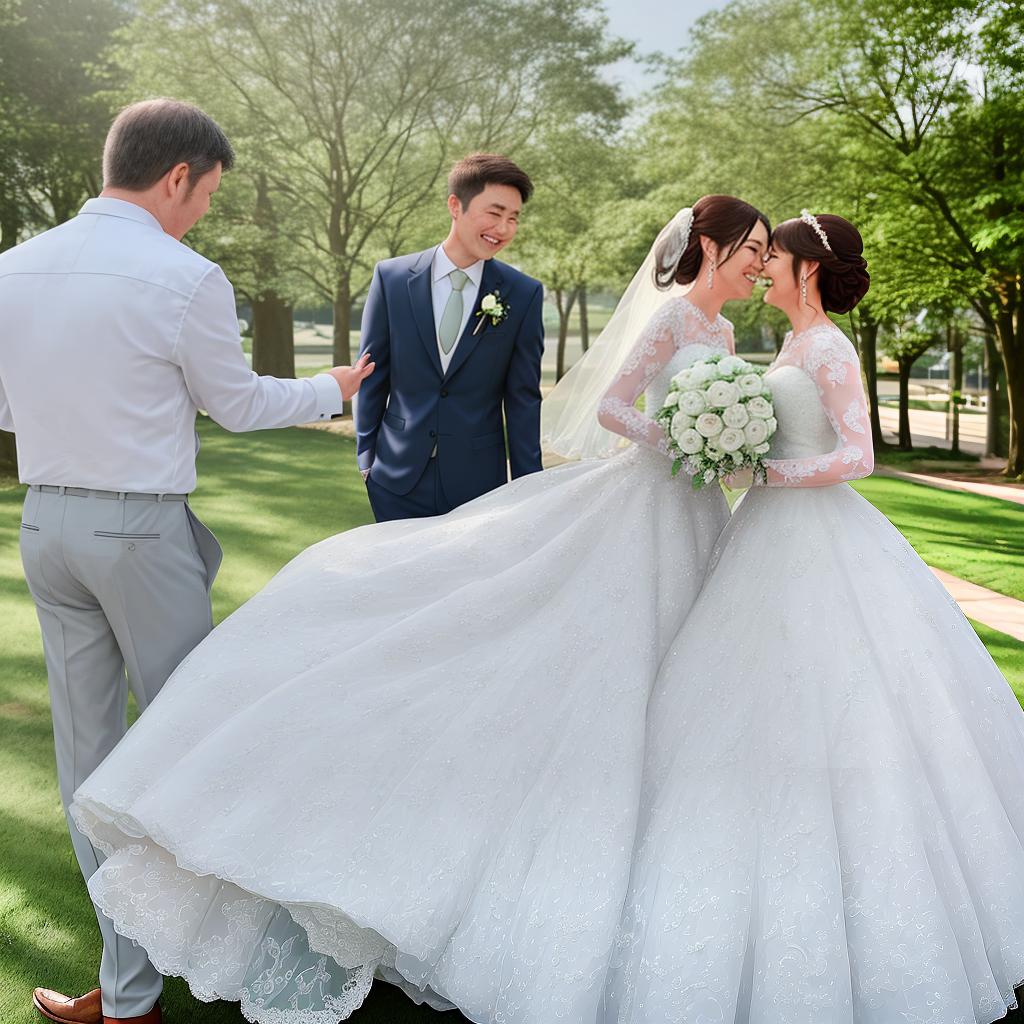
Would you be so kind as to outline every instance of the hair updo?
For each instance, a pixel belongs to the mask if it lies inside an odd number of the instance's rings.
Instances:
[[[746,240],[759,220],[771,235],[771,226],[766,216],[747,202],[729,195],[708,195],[699,198],[692,208],[693,214],[688,243],[676,260],[678,248],[672,233],[662,240],[656,251],[655,281],[659,288],[667,289],[676,283],[686,285],[696,280],[703,256],[700,237],[707,237],[719,247],[719,265],[727,261]]]
[[[831,251],[827,249],[811,225],[798,218],[785,221],[776,228],[771,240],[772,247],[792,255],[794,280],[799,280],[800,270],[805,261],[815,261],[819,263],[818,282],[824,311],[842,314],[850,312],[868,291],[870,282],[866,261],[863,257],[863,242],[860,234],[850,222],[836,215],[822,214],[816,218],[828,241]]]

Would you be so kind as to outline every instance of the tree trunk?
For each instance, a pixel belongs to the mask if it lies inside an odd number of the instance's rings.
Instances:
[[[902,450],[912,450],[913,446],[909,418],[909,385],[911,371],[914,359],[900,359],[898,363],[899,369],[899,414],[898,447]]]
[[[13,248],[17,243],[22,225],[16,211],[5,207],[0,214],[0,252]]]
[[[985,366],[987,374],[986,402],[987,412],[985,454],[992,456],[1006,456],[1007,451],[1002,404],[1006,386],[1001,386],[1001,378],[1004,372],[1002,363],[994,337],[986,331],[985,338]]]
[[[1015,317],[1005,312],[997,320],[999,351],[1003,373],[1001,381],[1003,394],[997,395],[1001,413],[1005,410],[1009,424],[1009,436],[1002,435],[1008,442],[1004,450],[997,453],[1007,455],[1006,475],[1015,478],[1024,477],[1024,315],[1019,314]]]
[[[582,284],[579,288],[579,313],[581,340],[582,351],[585,353],[589,350],[589,318],[587,304],[587,286]]]
[[[883,436],[880,420],[877,379],[877,341],[879,326],[877,322],[866,315],[862,315],[860,335],[860,359],[865,380],[874,450],[878,452],[889,447]]]
[[[1024,357],[1011,362],[1010,372],[1006,376],[1007,386],[1005,390],[1008,405],[1009,431],[1006,474],[1012,478],[1024,480]]]
[[[253,369],[257,374],[289,378],[295,378],[294,327],[292,306],[271,290],[253,302],[253,334],[252,345]]]
[[[333,303],[333,362],[335,366],[351,365],[352,360],[349,326],[352,308],[352,299],[350,291],[350,282],[347,276],[339,278],[336,288]]]
[[[559,332],[556,362],[556,383],[561,380],[566,371],[565,362],[565,357],[570,315],[579,290],[567,290],[560,288],[554,288],[556,303],[559,318]]]
[[[16,474],[18,469],[15,434],[0,430],[0,471],[12,473]]]
[[[952,446],[952,451],[955,455],[960,453],[960,413],[963,400],[964,371],[963,356],[963,335],[957,326],[951,324],[950,333],[950,347],[952,354],[951,363],[949,396],[952,424],[951,434]]]

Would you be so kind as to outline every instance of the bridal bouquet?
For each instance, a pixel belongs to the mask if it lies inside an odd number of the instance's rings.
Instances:
[[[674,376],[663,406],[655,417],[668,435],[670,452],[674,457],[673,476],[682,469],[692,476],[694,490],[746,467],[752,468],[756,479],[764,482],[763,460],[769,449],[769,441],[777,428],[769,387],[763,378],[765,370],[737,356],[715,354],[697,362]]]

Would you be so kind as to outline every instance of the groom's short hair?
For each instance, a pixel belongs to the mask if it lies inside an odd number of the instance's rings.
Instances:
[[[234,152],[224,132],[210,116],[194,105],[173,99],[161,98],[134,103],[123,109],[114,121],[107,135],[103,155],[104,187],[140,191],[150,188],[174,167],[182,163],[189,164],[189,181],[191,186],[219,163],[224,171],[230,170],[234,162]]]
[[[448,193],[457,197],[465,211],[473,198],[482,192],[487,185],[494,184],[511,186],[519,191],[524,203],[528,201],[535,187],[528,175],[510,159],[498,154],[478,152],[469,155],[458,161],[451,169],[448,179]]]

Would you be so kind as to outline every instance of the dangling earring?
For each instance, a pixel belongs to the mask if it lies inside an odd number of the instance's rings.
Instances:
[[[803,304],[807,304],[807,275],[801,275],[800,282],[801,298]]]
[[[710,291],[713,288],[714,274],[717,264],[709,261],[707,275],[707,287]]]

